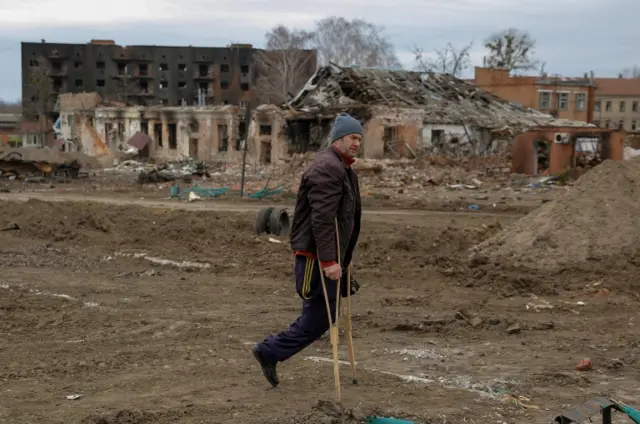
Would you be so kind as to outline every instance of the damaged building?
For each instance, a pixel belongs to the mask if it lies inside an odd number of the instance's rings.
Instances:
[[[345,111],[358,118],[364,126],[363,158],[414,157],[426,154],[477,156],[503,152],[509,149],[515,137],[531,130],[546,133],[555,129],[564,133],[584,130],[592,136],[597,136],[595,127],[585,122],[562,119],[513,104],[460,79],[447,75],[390,70],[341,67],[333,64],[319,69],[298,94],[281,108],[263,105],[257,108],[253,116],[255,130],[250,145],[254,155],[264,161],[276,161],[291,153],[317,149],[327,137],[336,114]],[[534,155],[535,151],[520,148],[517,153]],[[520,159],[516,163],[528,163],[529,159]],[[618,149],[607,149],[609,153]]]
[[[128,151],[135,148],[139,157],[160,161],[181,159],[185,157],[190,157],[204,161],[218,159],[236,160],[242,156],[242,144],[241,135],[246,131],[244,113],[239,106],[227,105],[192,107],[135,106],[131,107],[105,102],[95,93],[67,93],[60,96],[60,116],[59,129],[60,137],[71,151],[81,151],[94,157]]]

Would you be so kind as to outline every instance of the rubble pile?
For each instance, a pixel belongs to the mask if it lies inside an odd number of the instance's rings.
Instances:
[[[24,162],[40,162],[58,165],[68,164],[76,162],[84,169],[98,169],[102,167],[99,161],[94,157],[78,152],[63,152],[57,149],[41,148],[0,148],[0,160],[19,158]]]
[[[463,191],[468,191],[469,202],[474,203],[478,200],[486,200],[492,203],[503,202],[523,191],[535,188],[516,188],[502,157],[495,157],[492,164],[485,163],[485,158],[454,158],[443,156],[429,156],[416,159],[359,159],[353,166],[359,176],[362,196],[366,198],[383,199],[394,201],[427,201],[427,192],[446,199],[464,197]],[[206,164],[187,158],[180,161],[172,161],[156,165],[127,160],[106,171],[132,175],[139,184],[160,184],[176,181],[211,188],[229,187],[236,191],[240,188],[242,165],[236,162],[210,162]],[[287,197],[295,196],[301,175],[314,158],[314,153],[292,155],[276,165],[264,165],[252,163],[246,165],[245,187],[250,193],[265,187],[272,189],[279,188],[279,193]],[[497,189],[512,191],[496,198],[492,193]],[[545,187],[535,187],[536,192],[544,191]]]
[[[640,156],[627,161],[605,161],[579,178],[573,187],[562,196],[543,205],[494,237],[476,246],[471,256],[472,263],[490,263],[550,271],[578,267],[590,263],[621,260],[626,263],[639,263],[637,257],[640,250],[640,226],[637,221],[640,214]]]
[[[469,171],[463,167],[455,165],[449,165],[431,164],[420,160],[400,159],[385,159],[381,160],[358,160],[354,168],[358,173],[362,187],[391,188],[421,188],[432,186],[470,182],[470,174],[477,174]]]
[[[37,148],[9,148],[5,149],[0,149],[0,177],[8,178],[11,180],[16,179],[33,181],[34,180],[48,178],[78,178],[82,170],[86,171],[92,169],[100,168],[100,164],[96,159],[81,153],[68,153],[57,150],[45,148],[41,149]]]

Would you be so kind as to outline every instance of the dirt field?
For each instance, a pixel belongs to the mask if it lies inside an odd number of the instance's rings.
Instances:
[[[48,200],[43,202],[8,193],[0,203],[0,353],[0,423],[142,424],[147,423],[354,423],[367,414],[386,415],[429,423],[549,423],[562,408],[602,394],[640,407],[638,359],[640,350],[637,271],[604,263],[568,272],[526,272],[487,265],[468,266],[469,249],[518,219],[518,214],[470,212],[457,213],[380,211],[366,215],[356,262],[356,275],[363,288],[354,300],[354,330],[361,385],[349,385],[349,365],[342,366],[344,412],[333,409],[333,393],[330,345],[325,337],[279,368],[281,386],[270,389],[248,349],[267,334],[284,329],[298,314],[299,306],[292,280],[292,258],[286,242],[279,244],[251,233],[255,207],[221,205],[225,211],[213,211],[216,202],[180,204],[186,210],[169,209],[170,201],[134,205],[134,199],[99,195],[101,203],[81,202],[76,195],[30,193]],[[575,371],[578,361],[587,358],[593,362],[593,372]],[[341,343],[342,357],[346,361],[346,344]],[[66,396],[83,395],[75,401]]]

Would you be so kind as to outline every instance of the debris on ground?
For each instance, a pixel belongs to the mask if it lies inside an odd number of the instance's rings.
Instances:
[[[626,161],[606,161],[579,178],[571,189],[555,200],[544,204],[494,237],[476,246],[471,256],[472,261],[479,263],[491,263],[551,271],[580,266],[588,262],[601,261],[616,261],[623,258],[625,262],[640,264],[638,244],[640,239],[640,226],[637,221],[640,214],[640,204],[638,200],[638,188],[640,184],[640,157]]]
[[[10,179],[23,179],[36,177],[43,178],[78,178],[81,174],[81,170],[95,169],[100,167],[99,162],[92,157],[79,153],[68,153],[53,149],[43,148],[10,148],[8,149],[0,149],[0,177],[6,177]]]
[[[191,177],[211,178],[207,165],[201,161],[196,161],[189,158],[182,161],[167,162],[159,165],[149,164],[138,162],[134,160],[126,160],[117,165],[115,170],[122,171],[133,171],[138,173],[137,182],[140,184],[146,184],[170,182],[180,179],[186,182],[191,182]]]

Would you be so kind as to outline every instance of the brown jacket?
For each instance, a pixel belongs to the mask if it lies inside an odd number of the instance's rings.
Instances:
[[[333,261],[338,261],[336,246],[335,221],[336,216],[338,221],[341,254],[340,263],[344,270],[350,263],[360,230],[361,214],[361,198],[356,174],[345,161],[340,153],[332,147],[330,147],[316,154],[312,164],[303,174],[298,191],[290,239],[293,251],[317,255],[324,266]]]

